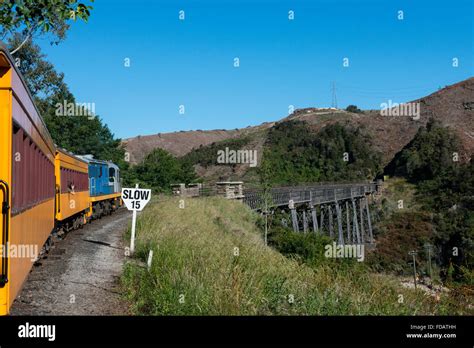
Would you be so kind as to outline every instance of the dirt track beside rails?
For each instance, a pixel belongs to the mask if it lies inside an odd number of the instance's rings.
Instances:
[[[81,229],[68,233],[64,239],[55,242],[54,247],[40,263],[32,269],[22,291],[13,304],[11,311],[11,315],[127,315],[127,305],[121,298],[119,282],[125,257],[122,235],[131,219],[131,214],[124,207],[113,214],[94,221]]]

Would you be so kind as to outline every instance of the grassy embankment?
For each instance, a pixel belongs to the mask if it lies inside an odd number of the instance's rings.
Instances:
[[[402,288],[395,277],[370,273],[364,265],[354,262],[352,267],[344,267],[345,263],[339,263],[335,260],[316,266],[308,266],[297,260],[285,257],[277,251],[263,244],[260,230],[255,226],[259,217],[241,203],[214,197],[198,199],[187,199],[185,209],[180,209],[178,198],[150,204],[138,218],[136,258],[146,261],[149,250],[153,248],[154,256],[150,271],[135,262],[127,263],[122,280],[127,298],[132,304],[131,313],[142,315],[369,315],[455,314],[452,305],[443,296],[439,302],[422,292]]]

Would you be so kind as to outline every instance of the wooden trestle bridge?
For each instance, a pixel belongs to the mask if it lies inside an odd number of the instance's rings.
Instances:
[[[243,191],[243,201],[253,209],[265,213],[277,208],[283,209],[288,208],[290,212],[292,225],[294,231],[308,232],[312,230],[314,233],[327,234],[331,237],[337,239],[338,244],[370,244],[374,242],[369,204],[369,200],[372,195],[379,191],[379,185],[374,183],[330,184],[272,188],[266,191],[262,189],[247,189]]]

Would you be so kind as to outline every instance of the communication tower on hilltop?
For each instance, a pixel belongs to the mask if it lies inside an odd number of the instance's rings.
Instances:
[[[334,81],[332,84],[331,93],[332,91],[332,98],[331,107],[337,109],[337,100],[336,89],[336,85]]]

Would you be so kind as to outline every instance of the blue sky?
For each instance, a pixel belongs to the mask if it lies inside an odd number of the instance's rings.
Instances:
[[[96,111],[118,137],[125,138],[133,136],[192,129],[233,129],[279,119],[287,115],[289,104],[297,108],[331,106],[331,85],[335,81],[338,107],[355,104],[362,108],[379,108],[383,101],[405,102],[426,95],[442,87],[474,76],[474,2],[470,0],[433,1],[417,0],[351,0],[340,1],[278,0],[274,1],[224,0],[181,1],[175,0],[95,0],[89,23],[73,23],[66,40],[57,46],[51,46],[46,39],[37,41],[58,70],[64,72],[66,81],[78,102],[95,102]],[[179,10],[185,10],[185,21],[179,21]],[[453,57],[459,58],[459,68],[452,67]],[[287,20],[290,9],[294,11],[294,21]],[[398,10],[403,10],[404,20],[397,20]],[[234,57],[240,58],[240,67],[234,68]],[[349,58],[349,67],[343,67],[343,58]],[[185,105],[185,115],[179,113],[179,105]],[[130,68],[123,65],[126,58],[130,58]]]

